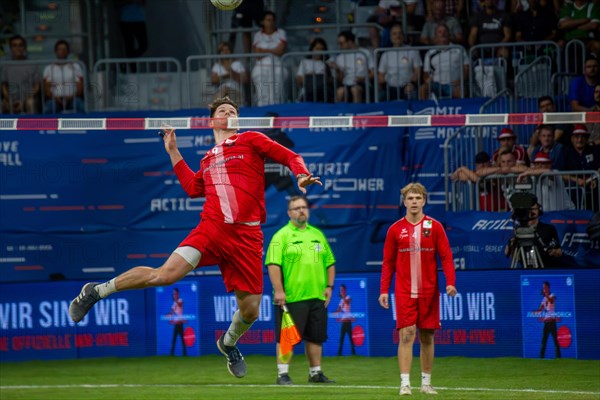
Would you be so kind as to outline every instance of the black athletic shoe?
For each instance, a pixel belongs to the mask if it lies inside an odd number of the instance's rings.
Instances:
[[[328,378],[324,375],[322,371],[318,371],[316,375],[309,376],[308,381],[310,383],[335,383],[335,381]]]
[[[293,381],[292,380],[288,374],[283,374],[277,377],[277,385],[293,385]]]
[[[81,321],[93,306],[97,302],[101,299],[100,296],[94,288],[100,283],[95,282],[91,282],[84,285],[80,293],[71,303],[69,307],[69,313],[72,320],[77,323],[77,322]]]
[[[224,344],[224,333],[217,342],[217,346],[220,352],[226,357],[227,361],[227,367],[230,373],[237,378],[241,378],[245,376],[247,371],[247,367],[244,358],[239,350],[236,346],[228,346]]]

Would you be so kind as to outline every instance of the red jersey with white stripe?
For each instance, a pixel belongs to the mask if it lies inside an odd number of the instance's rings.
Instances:
[[[384,253],[380,289],[381,294],[388,293],[394,273],[396,273],[395,288],[395,295],[409,296],[413,298],[432,297],[438,293],[438,276],[436,254],[440,256],[442,267],[446,280],[446,285],[455,286],[455,272],[453,258],[448,239],[442,225],[437,221],[425,215],[418,223],[412,224],[405,218],[400,219],[390,227],[387,233],[384,248]]]
[[[309,174],[302,158],[298,155],[259,132],[248,131],[243,133],[233,135],[207,152],[200,163],[200,170],[194,173],[184,160],[179,161],[174,168],[176,174],[183,188],[190,197],[195,198],[205,196],[206,200],[201,216],[204,221],[209,219],[229,223],[264,223],[266,219],[264,192],[265,182],[264,159],[269,158],[288,167],[296,177],[299,174]]]

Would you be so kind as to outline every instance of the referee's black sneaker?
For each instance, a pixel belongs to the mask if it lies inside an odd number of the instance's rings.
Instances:
[[[293,381],[292,380],[288,374],[282,374],[278,376],[277,381],[277,385],[293,385]]]
[[[318,371],[315,375],[309,376],[308,381],[310,383],[335,383],[335,381],[330,379],[324,375],[322,371]]]

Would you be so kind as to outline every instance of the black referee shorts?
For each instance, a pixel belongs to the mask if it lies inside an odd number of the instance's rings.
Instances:
[[[324,301],[319,299],[312,299],[291,303],[285,303],[303,340],[315,343],[324,343],[327,339],[327,325],[328,315],[327,310],[324,305]],[[283,311],[280,306],[274,304],[275,310],[276,334],[276,339],[279,344],[280,339],[281,322]]]

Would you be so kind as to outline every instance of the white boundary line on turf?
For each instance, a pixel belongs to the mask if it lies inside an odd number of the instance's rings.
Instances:
[[[1,385],[0,390],[44,389],[87,388],[116,388],[120,387],[127,388],[139,388],[146,387],[151,388],[156,387],[168,388],[199,387],[225,387],[256,388],[262,388],[266,387],[281,388],[281,385],[265,384],[81,384],[79,385],[21,385],[9,386]],[[435,386],[435,389],[446,391],[468,391],[473,392],[477,391],[488,392],[538,393],[559,394],[600,395],[600,392],[590,391],[558,390],[540,389],[519,389],[497,388],[471,388],[449,387],[441,387]],[[295,385],[285,386],[290,388],[335,389],[383,389],[398,390],[398,386],[382,386],[360,385],[338,385],[334,384],[326,385]],[[416,390],[420,387],[412,387]]]

